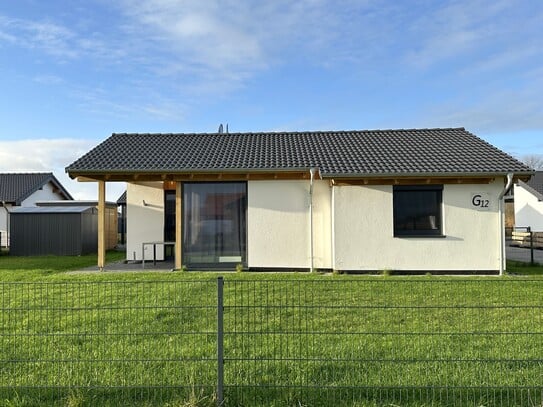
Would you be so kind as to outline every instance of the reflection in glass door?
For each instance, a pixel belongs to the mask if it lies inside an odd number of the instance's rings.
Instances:
[[[246,263],[246,228],[247,188],[246,183],[227,182],[219,183],[184,183],[183,191],[183,263],[189,266],[198,266],[217,267]]]

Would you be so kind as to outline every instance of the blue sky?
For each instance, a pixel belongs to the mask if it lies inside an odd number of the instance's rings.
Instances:
[[[543,2],[523,0],[392,1],[388,0],[276,0],[272,1],[250,0],[116,0],[5,0],[0,6],[0,171],[52,171],[76,198],[96,198],[96,185],[71,182],[64,174],[64,167],[114,132],[214,132],[221,123],[228,123],[231,131],[332,130],[431,127],[464,127],[514,156],[543,153]],[[116,200],[124,185],[108,186],[108,199]]]

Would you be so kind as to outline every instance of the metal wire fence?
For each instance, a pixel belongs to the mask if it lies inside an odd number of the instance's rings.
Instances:
[[[2,309],[0,339],[0,400],[8,400],[14,405],[110,405],[347,406],[543,406],[543,280],[500,279],[382,278],[278,279],[237,278],[200,281],[127,282],[7,283],[1,284]]]

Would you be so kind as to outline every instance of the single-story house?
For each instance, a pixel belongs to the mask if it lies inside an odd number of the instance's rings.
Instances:
[[[17,207],[24,207],[35,206],[37,201],[58,200],[72,200],[73,198],[52,173],[0,173],[0,246],[8,246],[9,212]]]
[[[98,182],[99,204],[105,201],[105,182],[127,181],[127,256],[129,260],[149,259],[153,252],[147,242],[174,242],[175,268],[204,269],[229,268],[241,263],[247,269],[313,269],[353,271],[397,270],[408,272],[459,272],[500,273],[505,267],[503,227],[503,195],[515,180],[527,180],[533,172],[529,167],[462,128],[435,129],[299,132],[176,134],[114,134],[66,168],[67,173],[78,180]],[[104,266],[104,243],[99,243],[98,266]]]
[[[537,171],[531,179],[525,182],[520,180],[515,184],[514,189],[515,227],[530,227],[532,231],[543,232],[543,171]]]

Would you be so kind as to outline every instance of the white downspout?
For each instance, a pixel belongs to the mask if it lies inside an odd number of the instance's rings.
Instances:
[[[310,177],[309,200],[309,240],[310,248],[309,246],[310,254],[310,272],[313,272],[314,268],[314,262],[313,231],[313,185],[314,177],[318,169],[314,168],[310,168]]]
[[[500,241],[500,263],[499,274],[501,277],[504,273],[505,267],[505,244],[504,221],[504,216],[503,212],[504,204],[504,197],[507,192],[511,187],[513,183],[514,173],[507,173],[507,182],[504,188],[501,192],[498,197],[499,213],[499,219]]]
[[[331,186],[332,189],[331,194],[331,217],[330,215],[331,221],[331,258],[332,256],[331,262],[332,270],[335,271],[336,269],[335,245],[335,184],[332,179]]]

